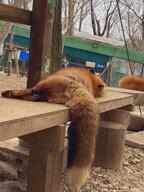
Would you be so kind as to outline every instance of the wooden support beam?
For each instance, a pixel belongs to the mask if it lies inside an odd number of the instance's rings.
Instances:
[[[101,121],[96,146],[96,151],[95,155],[94,166],[99,166],[103,168],[114,169],[121,169],[123,160],[124,147],[125,141],[125,137],[126,127],[123,125],[122,124],[108,121]]]
[[[31,11],[26,10],[11,6],[10,6],[0,3],[0,20],[2,20],[10,22],[23,24],[27,25],[31,25]]]
[[[114,110],[101,114],[101,117],[100,126],[97,138],[95,155],[94,166],[100,166],[104,168],[115,169],[120,169],[122,166],[123,154],[124,150],[125,136],[126,130],[130,122],[129,112],[119,109],[115,110]]]
[[[45,0],[34,0],[33,5],[32,18],[31,22],[32,22],[31,34],[30,41],[30,58],[28,72],[28,81],[27,85],[28,87],[32,87],[33,85],[39,81],[44,74],[49,72],[50,60],[51,49],[52,39],[53,22],[55,9],[56,1],[56,0],[51,1]]]
[[[28,183],[27,192],[59,192],[60,190],[61,176],[63,163],[64,147],[65,127],[65,126],[61,127],[55,127],[51,129],[35,133],[29,136],[25,136],[25,139],[29,141],[31,145],[30,146],[30,157],[29,161],[28,178]]]
[[[13,47],[18,49],[22,49],[22,50],[26,49],[26,47],[15,44],[13,44]],[[6,46],[9,46],[9,43],[5,43]]]

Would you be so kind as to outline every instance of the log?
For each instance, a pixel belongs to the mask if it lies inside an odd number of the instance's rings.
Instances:
[[[112,110],[102,114],[101,116],[101,120],[110,121],[117,123],[122,124],[126,127],[128,127],[130,123],[130,115],[129,110],[128,112],[126,107],[125,109],[127,110],[120,109]]]
[[[99,126],[99,130],[97,138],[95,155],[94,166],[99,166],[103,168],[115,169],[119,169],[122,167],[123,153],[125,141],[125,138],[126,130],[130,122],[130,120],[129,111],[126,111],[122,109],[115,109],[117,110],[112,110],[101,114],[100,124]]]
[[[122,165],[124,148],[125,142],[125,138],[126,126],[122,125],[123,124],[107,121],[101,121],[96,144],[95,158],[94,162],[94,166],[99,166],[103,168],[114,169],[121,169]]]

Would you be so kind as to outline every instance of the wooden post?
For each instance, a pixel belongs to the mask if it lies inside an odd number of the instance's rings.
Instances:
[[[20,77],[19,65],[18,61],[18,57],[17,53],[18,55],[17,49],[15,49],[14,54],[14,58],[16,70],[17,77]]]
[[[49,72],[50,58],[52,39],[53,22],[56,0],[51,1],[49,0],[34,0],[33,3],[33,8],[31,17],[31,21],[32,25],[31,28],[30,47],[30,59],[28,69],[28,78],[27,87],[31,87],[39,81],[44,75],[44,74]]]
[[[7,74],[9,76],[11,76],[12,70],[12,49],[11,51],[9,47],[8,50],[8,56],[7,65],[8,69]]]
[[[96,148],[94,164],[94,166],[100,166],[104,168],[115,169],[120,169],[122,166],[123,155],[125,140],[125,136],[126,130],[130,122],[129,113],[130,112],[122,110],[120,109],[116,109],[118,110],[113,110],[105,113],[101,115],[101,117],[98,135],[97,137]]]
[[[102,121],[101,120],[100,127],[97,139],[96,148],[95,159],[94,164],[95,166],[99,166],[103,168],[116,169],[120,169],[122,166],[123,154],[124,150],[125,136],[126,127],[125,126],[121,124],[108,121]]]
[[[108,70],[108,86],[111,86],[112,73],[112,64],[110,64]],[[110,61],[111,63],[113,62],[111,61]]]
[[[11,75],[12,71],[12,60],[13,46],[13,29],[14,25],[13,24],[11,29],[10,36],[10,42],[8,48],[8,59],[7,63],[8,69],[8,73],[7,73],[9,77]]]
[[[64,145],[65,135],[65,126],[58,126],[49,129],[32,134],[23,137],[25,139],[30,142],[30,156],[29,160],[28,179],[28,183],[27,192],[59,192],[60,190],[61,176],[63,164]]]

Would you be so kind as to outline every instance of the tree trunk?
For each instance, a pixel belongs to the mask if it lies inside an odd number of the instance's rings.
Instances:
[[[67,22],[68,24],[67,17],[68,17],[67,14],[68,6],[67,8],[68,4],[67,6],[67,2],[68,1],[64,0],[64,22],[63,20],[64,24],[64,32],[67,28]]]
[[[44,78],[49,74],[50,70],[51,49],[52,45],[52,41],[53,23],[55,11],[56,0],[34,0],[33,3],[33,9],[31,18],[32,22],[31,30],[30,43],[30,56],[28,68],[28,79],[27,86],[28,88],[33,86],[39,81]]]
[[[14,25],[13,24],[11,29],[10,36],[10,40],[8,50],[8,58],[7,62],[8,70],[7,75],[10,76],[11,76],[12,70],[12,60],[13,46],[13,29]]]
[[[68,0],[68,26],[67,33],[68,35],[72,35],[73,33],[74,24],[73,20],[74,16],[74,0]]]
[[[57,0],[55,12],[53,27],[52,45],[51,51],[51,55],[50,70],[50,74],[54,73],[55,72],[59,69],[60,69],[61,62],[62,48],[62,26],[61,22],[62,0]]]
[[[91,20],[93,32],[94,35],[97,35],[96,30],[96,26],[94,14],[93,1],[94,0],[90,0],[91,12]]]
[[[79,27],[79,33],[81,30],[83,20],[83,16],[84,6],[85,1],[83,0],[82,1],[82,2],[80,14]]]
[[[142,24],[141,22],[142,28],[142,40],[144,43],[144,12],[142,18]]]

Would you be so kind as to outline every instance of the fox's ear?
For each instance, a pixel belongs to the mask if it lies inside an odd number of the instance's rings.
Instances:
[[[103,90],[105,86],[101,84],[98,85],[98,90],[99,92],[103,91]]]

